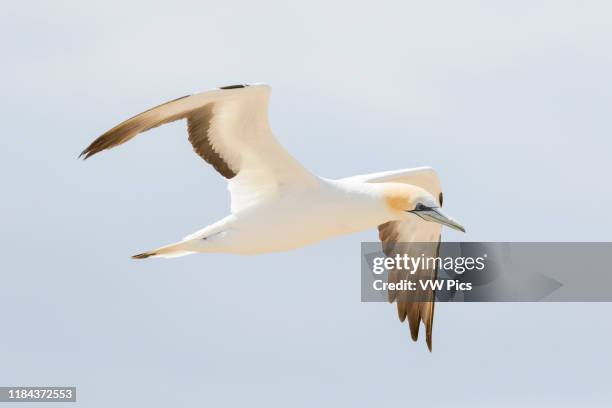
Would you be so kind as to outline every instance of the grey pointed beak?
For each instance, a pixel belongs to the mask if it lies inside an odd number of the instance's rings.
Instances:
[[[438,207],[428,207],[423,209],[410,211],[412,213],[418,216],[427,221],[434,222],[444,225],[459,231],[466,232],[464,227],[459,223],[442,211],[442,209]]]

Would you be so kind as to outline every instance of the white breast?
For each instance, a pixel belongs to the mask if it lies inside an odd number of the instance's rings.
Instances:
[[[227,252],[240,253],[257,253],[289,250],[322,240],[373,228],[389,220],[391,215],[382,202],[375,194],[376,186],[369,185],[364,188],[336,181],[321,179],[316,187],[291,192],[257,206],[251,207],[234,214],[235,218],[226,237]]]

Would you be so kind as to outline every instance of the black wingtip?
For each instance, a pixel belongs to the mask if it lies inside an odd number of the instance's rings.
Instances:
[[[230,85],[221,87],[218,89],[225,90],[234,89],[238,89],[248,87],[248,85],[246,84],[238,84],[234,85]]]
[[[420,320],[418,320],[411,316],[408,316],[408,320],[410,331],[411,337],[413,341],[417,341],[418,340],[420,325]]]
[[[86,148],[78,155],[77,159],[87,160],[88,158],[94,154],[95,153],[92,153],[91,145]]]
[[[152,256],[156,255],[156,253],[154,252],[148,252],[144,253],[138,254],[132,256],[131,258],[134,259],[145,259]]]

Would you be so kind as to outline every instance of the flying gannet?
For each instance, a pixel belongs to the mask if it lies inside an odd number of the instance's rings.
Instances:
[[[271,90],[266,84],[228,86],[179,98],[155,107],[126,120],[94,140],[79,156],[86,159],[102,151],[127,142],[138,134],[167,123],[183,119],[187,120],[188,139],[196,153],[227,179],[231,198],[231,211],[228,216],[186,237],[181,241],[133,256],[135,260],[153,257],[176,257],[195,253],[220,252],[240,254],[256,254],[288,250],[333,237],[377,227],[384,251],[389,257],[401,251],[418,257],[424,249],[427,256],[437,256],[442,224],[465,232],[462,226],[442,211],[442,194],[438,175],[430,168],[414,168],[363,175],[336,180],[319,177],[309,172],[282,147],[272,134],[268,120],[268,101]],[[389,291],[389,301],[396,302],[400,321],[408,318],[412,339],[417,340],[420,321],[426,326],[426,341],[430,350],[435,294],[431,291],[417,294]],[[435,279],[437,270],[420,270],[418,275]],[[401,272],[390,270],[389,281],[402,279]],[[437,243],[424,247],[415,244],[424,242]],[[414,246],[394,244],[415,242]]]

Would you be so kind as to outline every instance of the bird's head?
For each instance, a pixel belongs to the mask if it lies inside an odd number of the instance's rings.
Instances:
[[[420,187],[414,185],[399,183],[388,183],[383,190],[383,195],[386,205],[398,219],[407,219],[411,217],[417,216],[424,220],[441,224],[460,231],[465,232],[465,228],[452,218],[442,211],[441,207],[442,195],[436,198],[426,190]]]

